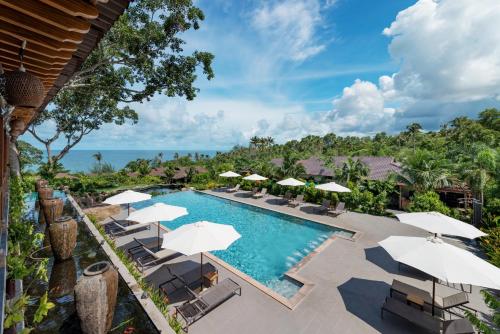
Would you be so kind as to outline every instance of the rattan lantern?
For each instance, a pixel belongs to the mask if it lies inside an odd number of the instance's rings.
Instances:
[[[29,73],[27,73],[23,65],[23,57],[24,49],[26,45],[26,41],[24,41],[19,53],[20,61],[20,65],[19,69],[6,74],[6,84],[5,88],[7,101],[11,106],[22,107],[37,108],[43,103],[44,95],[44,87],[42,81],[37,77]]]

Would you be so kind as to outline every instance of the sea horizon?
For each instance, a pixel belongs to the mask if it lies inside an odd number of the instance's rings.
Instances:
[[[117,170],[124,168],[128,162],[141,158],[142,159],[154,159],[161,151],[163,154],[163,161],[172,160],[176,152],[181,156],[187,156],[189,153],[193,155],[196,153],[208,155],[211,157],[215,156],[216,152],[224,152],[228,150],[159,150],[150,149],[148,150],[140,150],[136,149],[132,150],[120,149],[75,149],[69,151],[60,162],[62,163],[65,169],[72,173],[81,172],[89,172],[96,161],[93,155],[99,152],[102,154],[102,163],[109,163]],[[45,163],[47,158],[46,151],[43,151],[43,159]],[[30,170],[36,170],[39,166],[32,166]],[[61,150],[53,150],[53,155],[55,155]]]

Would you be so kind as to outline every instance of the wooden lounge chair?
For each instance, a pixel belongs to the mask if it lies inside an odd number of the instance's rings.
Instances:
[[[328,212],[330,208],[330,205],[331,201],[329,200],[323,200],[322,205],[320,207],[316,208],[316,212],[319,214],[329,213]]]
[[[144,251],[145,255],[137,257],[134,259],[137,264],[138,269],[143,272],[145,267],[166,259],[178,253],[178,252],[172,250],[166,249],[158,248],[158,240],[154,241],[154,247],[152,243],[145,244],[134,237],[134,241],[139,244],[138,245],[127,250],[128,254],[133,257],[138,254]]]
[[[123,223],[118,221],[112,217],[110,217],[112,221],[105,225],[105,229],[106,233],[110,235],[113,238],[133,232],[137,232],[143,229],[150,229],[150,225],[154,222],[148,223],[143,224],[135,222],[127,222],[127,224],[123,224]]]
[[[183,330],[187,332],[189,326],[220,305],[236,294],[241,295],[241,286],[231,279],[226,277],[222,282],[203,291],[194,299],[186,302],[181,305],[176,307],[175,316],[181,316],[185,323]]]
[[[474,333],[474,330],[471,324],[465,319],[458,319],[445,321],[428,313],[411,306],[395,298],[387,297],[381,309],[381,316],[383,319],[384,311],[398,316],[406,320],[431,332],[438,333],[454,334],[463,333]]]
[[[304,195],[300,194],[302,195],[297,195],[297,197],[291,201],[290,202],[287,206],[294,207],[294,208],[301,205],[304,201]]]
[[[343,202],[339,202],[336,207],[335,209],[327,211],[329,212],[327,213],[335,216],[337,216],[345,212],[345,203]]]
[[[262,190],[260,192],[253,194],[253,198],[258,199],[263,197],[266,196],[267,192],[267,188],[262,188]]]
[[[430,313],[432,309],[432,295],[427,291],[402,282],[398,280],[393,280],[390,291],[390,296],[396,298],[407,298],[408,295],[416,296],[425,302],[424,309]],[[469,301],[467,293],[462,291],[446,297],[437,296],[436,294],[434,304],[436,313],[441,314],[445,310],[451,313],[449,309],[467,304]]]
[[[237,192],[239,190],[241,185],[239,184],[238,183],[235,187],[227,189],[226,192],[230,193]]]

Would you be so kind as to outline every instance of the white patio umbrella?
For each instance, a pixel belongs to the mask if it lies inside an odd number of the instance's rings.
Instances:
[[[126,219],[131,221],[135,221],[139,223],[145,223],[158,222],[158,247],[160,246],[159,242],[160,238],[160,221],[172,221],[180,217],[188,214],[187,208],[182,207],[169,205],[162,203],[156,203],[148,207],[132,212]]]
[[[279,184],[283,186],[290,186],[294,187],[297,186],[301,186],[305,185],[305,183],[296,179],[292,178],[288,178],[277,182],[277,184]]]
[[[350,192],[352,191],[348,188],[340,185],[334,182],[324,183],[326,184],[317,185],[315,188],[320,190],[334,192]]]
[[[241,175],[232,171],[229,171],[219,174],[220,177],[232,178],[236,177],[240,177]]]
[[[257,174],[254,174],[247,176],[243,178],[244,180],[255,181],[263,181],[268,179],[268,178],[261,176]]]
[[[206,221],[201,221],[195,223],[184,225],[171,232],[164,234],[162,248],[170,249],[189,256],[195,254],[200,253],[200,277],[202,277],[203,252],[217,250],[225,250],[235,241],[242,236],[230,225],[218,224]]]
[[[444,242],[441,238],[433,237],[424,238],[418,237],[392,236],[378,243],[391,255],[391,257],[395,260],[427,273],[433,277],[432,308],[432,314],[434,315],[435,288],[436,278],[445,281],[452,283],[457,283],[468,284],[500,290],[500,269],[467,251]]]
[[[110,197],[106,199],[103,203],[112,205],[116,205],[127,204],[128,206],[128,214],[130,214],[130,203],[134,203],[143,201],[151,199],[151,195],[131,190],[126,190],[126,191]]]
[[[450,217],[438,212],[416,212],[412,213],[395,214],[399,221],[402,223],[414,226],[428,231],[435,234],[441,234],[452,235],[466,238],[473,239],[487,235],[487,234],[481,231],[472,225]]]

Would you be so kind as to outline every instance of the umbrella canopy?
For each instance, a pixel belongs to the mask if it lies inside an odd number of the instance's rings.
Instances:
[[[487,234],[481,231],[472,225],[437,212],[415,212],[413,213],[409,213],[397,214],[396,216],[401,223],[408,224],[428,231],[435,234],[441,234],[452,235],[466,238],[473,239],[487,235]]]
[[[171,221],[188,214],[187,208],[163,204],[165,203],[155,203],[155,204],[145,208],[132,212],[126,219],[131,221],[135,221],[141,223],[147,223],[159,221]]]
[[[241,175],[232,171],[229,171],[219,174],[220,177],[225,177],[229,178],[240,177]]]
[[[108,198],[104,201],[105,204],[116,205],[133,203],[151,199],[151,195],[130,190],[128,190]]]
[[[188,214],[187,208],[163,204],[165,203],[156,203],[148,207],[132,212],[126,219],[131,221],[135,221],[139,223],[147,223],[165,221],[171,221]],[[158,243],[158,247],[160,247],[160,224],[158,223],[157,227]]]
[[[254,174],[247,176],[243,178],[244,180],[257,181],[262,181],[267,180],[267,178],[259,175],[257,174]]]
[[[318,185],[314,188],[321,190],[333,192],[351,192],[351,190],[334,182],[331,182],[319,185]]]
[[[242,236],[230,225],[218,224],[204,221],[184,225],[171,232],[164,234],[162,248],[170,249],[186,255],[191,255],[207,251],[218,250],[223,250],[230,246],[235,241]]]
[[[305,185],[305,183],[301,181],[297,180],[293,178],[289,178],[276,182],[279,184],[283,186],[290,186],[294,187],[297,186],[301,186]]]
[[[392,236],[378,243],[397,261],[403,263],[420,270],[438,279],[452,283],[457,283],[468,284],[500,290],[500,269],[467,251],[447,243],[441,239],[436,237],[423,238],[417,237]]]

